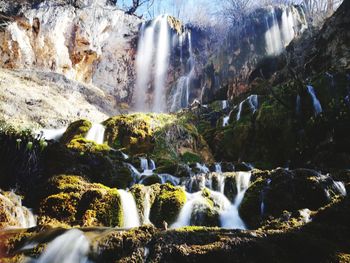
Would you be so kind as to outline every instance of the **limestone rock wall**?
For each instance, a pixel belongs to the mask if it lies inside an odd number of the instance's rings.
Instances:
[[[77,7],[68,4],[55,1],[46,1],[35,7],[29,8],[6,20],[0,33],[0,66],[11,69],[33,69],[60,73],[71,79],[80,81],[98,86],[110,95],[114,96],[117,101],[127,101],[132,92],[130,88],[134,80],[134,58],[135,54],[134,47],[140,21],[137,17],[127,15],[122,11],[101,1],[81,1]]]

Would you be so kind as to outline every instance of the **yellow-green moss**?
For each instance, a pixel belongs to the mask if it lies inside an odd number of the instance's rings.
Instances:
[[[174,223],[181,209],[186,201],[186,194],[182,187],[176,187],[169,184],[165,184],[160,186],[160,193],[156,197],[154,202],[151,208],[151,221],[157,226],[161,226],[164,220],[169,224]]]
[[[67,144],[71,142],[72,140],[85,137],[88,132],[92,126],[91,122],[87,120],[79,120],[70,124],[67,129],[63,135],[61,139],[61,141],[63,144]]]
[[[81,152],[88,152],[93,153],[104,152],[108,152],[110,151],[110,147],[106,144],[97,144],[93,141],[88,140],[84,138],[77,138],[72,140],[67,144],[67,146],[68,148],[77,150]]]

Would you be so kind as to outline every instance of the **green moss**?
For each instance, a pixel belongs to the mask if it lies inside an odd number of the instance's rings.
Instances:
[[[67,144],[71,142],[72,140],[81,138],[85,137],[88,132],[92,126],[91,122],[87,120],[79,120],[70,124],[67,129],[63,135],[61,139],[61,141],[63,144]]]
[[[156,195],[155,200],[151,208],[151,221],[157,226],[162,226],[163,221],[166,221],[169,225],[174,223],[181,209],[186,201],[186,195],[184,190],[180,187],[175,187],[169,184],[165,184],[160,186],[154,186],[160,188],[160,192]]]
[[[97,144],[93,141],[87,140],[84,138],[78,138],[71,140],[67,145],[67,146],[69,149],[73,149],[83,152],[98,153],[100,152],[105,153],[109,152],[110,148],[107,144]]]
[[[39,224],[62,225],[102,226],[122,226],[123,220],[120,197],[118,193],[117,189],[113,189],[98,183],[93,184],[88,182],[80,176],[74,176],[60,175],[52,178],[48,181],[46,197],[42,201],[40,205],[39,220]]]

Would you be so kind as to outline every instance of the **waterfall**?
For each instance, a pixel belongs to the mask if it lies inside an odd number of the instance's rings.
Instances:
[[[49,243],[43,253],[36,262],[39,263],[48,263],[46,262],[55,263],[73,263],[71,262],[80,263],[88,263],[88,254],[90,245],[88,240],[82,231],[76,229],[72,229],[59,236]]]
[[[215,171],[216,173],[220,173],[221,175],[222,171],[221,164],[219,163],[215,163]]]
[[[155,25],[158,20],[157,19],[152,22],[150,26],[146,27],[146,23],[143,23],[140,30],[140,34],[136,58],[136,72],[137,78],[136,78],[135,98],[135,109],[139,111],[148,111],[147,102],[147,92],[149,83],[151,79],[152,67],[152,61],[154,50],[154,37]]]
[[[240,120],[243,107],[244,103],[248,101],[250,108],[253,114],[256,112],[259,106],[258,99],[258,95],[254,94],[253,94],[249,96],[239,104],[239,108],[237,113],[236,120],[238,121]]]
[[[230,115],[226,116],[223,118],[223,127],[226,127],[229,123]]]
[[[196,163],[196,167],[200,172],[205,174],[210,172],[209,168],[204,164]]]
[[[128,163],[125,163],[125,164],[127,167],[131,172],[135,183],[141,178],[141,173],[132,165]]]
[[[163,184],[168,183],[170,183],[175,186],[179,185],[180,181],[180,179],[176,177],[169,174],[160,174],[157,176],[161,179],[161,183]]]
[[[0,198],[1,202],[5,205],[1,208],[4,210],[11,216],[11,222],[16,222],[15,226],[14,224],[9,227],[22,228],[30,228],[36,226],[36,219],[32,212],[29,209],[22,205],[21,197],[17,195],[12,191],[7,193],[2,194],[0,191]]]
[[[97,144],[102,144],[104,143],[104,139],[105,127],[101,124],[93,124],[89,131],[88,132],[85,138],[87,140],[93,141]]]
[[[204,205],[204,206],[208,203],[202,195],[202,192],[195,192],[197,193],[189,194],[191,193],[186,193],[187,200],[185,204],[182,208],[176,222],[171,225],[172,228],[177,228],[187,226],[191,225],[190,224],[192,213],[194,209],[195,205]]]
[[[123,220],[124,223],[123,226],[125,228],[137,227],[140,226],[140,222],[136,204],[133,195],[125,190],[119,189],[118,191],[121,199],[121,203],[124,217]]]
[[[185,75],[180,77],[177,81],[176,85],[176,89],[174,94],[172,98],[172,101],[170,110],[171,112],[175,112],[180,109],[183,108],[188,107],[189,103],[190,95],[190,88],[191,80],[193,77],[195,72],[195,68],[194,57],[192,49],[192,41],[191,32],[187,31],[185,35],[187,37],[188,43],[188,50],[189,56],[186,67],[185,68]],[[181,53],[182,55],[182,49],[183,41],[179,41]],[[182,40],[182,38],[184,37],[180,36]]]
[[[310,85],[308,85],[307,88],[308,92],[310,95],[312,99],[313,103],[314,110],[315,114],[316,115],[320,114],[322,112],[322,108],[320,102],[317,97],[315,93],[315,92],[314,88]]]
[[[270,16],[271,16],[272,22],[272,23],[269,22],[269,18],[265,18],[266,20],[267,28],[267,32],[265,33],[265,37],[267,54],[270,55],[277,55],[281,53],[283,49],[282,44],[281,33],[278,22],[276,16],[275,10],[272,8]]]
[[[222,213],[220,217],[222,226],[223,228],[242,229],[246,229],[245,225],[242,219],[240,218],[238,210],[241,203],[244,197],[244,195],[250,184],[251,172],[237,172],[236,176],[236,180],[237,194],[235,198],[234,203],[230,205],[230,208],[223,213]]]
[[[140,160],[140,164],[142,171],[143,169],[142,175],[144,175],[149,176],[153,174],[153,170],[157,169],[156,168],[155,164],[153,160],[150,160],[150,166],[147,158],[142,158],[141,156]]]
[[[344,183],[339,181],[334,181],[333,186],[335,190],[339,193],[341,194],[339,195],[346,196],[347,194],[346,189]]]
[[[36,132],[35,131],[35,135],[39,137],[40,139],[51,140],[58,141],[63,135],[67,128],[66,126],[65,128],[55,129],[42,129]]]
[[[166,110],[165,95],[165,84],[168,70],[170,53],[170,35],[168,21],[166,14],[158,17],[148,25],[144,22],[141,26],[136,57],[136,82],[134,94],[135,109],[139,111],[147,111],[162,112]],[[154,87],[153,97],[153,101],[150,102],[147,95],[150,87]],[[151,80],[154,82],[152,86]]]
[[[160,30],[159,28],[158,42],[156,56],[155,79],[154,97],[153,104],[153,112],[164,112],[166,109],[165,97],[165,93],[164,88],[167,75],[169,60],[170,45],[169,41],[170,35],[169,31],[168,18],[167,16],[162,16],[159,24]]]
[[[303,31],[307,26],[307,25],[303,23],[304,14],[300,14],[296,8],[292,6],[283,9],[280,24],[277,19],[275,10],[273,7],[271,10],[270,17],[265,18],[267,29],[266,34],[265,32],[266,51],[268,55],[279,55],[284,49],[295,37],[298,33]]]
[[[223,100],[222,103],[222,110],[226,109],[228,106],[228,101],[227,100]]]

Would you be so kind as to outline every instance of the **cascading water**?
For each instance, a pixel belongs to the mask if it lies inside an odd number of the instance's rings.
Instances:
[[[321,114],[322,110],[321,104],[316,95],[314,88],[310,85],[308,85],[307,88],[307,90],[310,95],[312,99],[315,115]]]
[[[267,55],[279,55],[290,42],[296,37],[299,32],[303,32],[307,26],[307,24],[303,13],[301,13],[293,6],[288,7],[283,7],[280,23],[277,18],[275,8],[271,6],[270,16],[265,18],[266,22],[267,30],[265,34],[266,49]]]
[[[223,127],[226,127],[229,123],[230,116],[228,115],[229,116],[225,116],[223,119]]]
[[[270,17],[264,18],[266,19],[267,31],[265,34],[266,48],[268,56],[269,55],[277,55],[281,53],[283,49],[281,36],[279,24],[277,20],[276,15],[274,8],[271,9]]]
[[[256,112],[259,106],[258,99],[258,95],[254,94],[253,94],[249,96],[239,104],[239,108],[237,113],[236,120],[238,121],[240,120],[243,107],[244,103],[246,103],[248,100],[249,106],[253,114]]]
[[[140,164],[142,171],[143,169],[142,175],[149,176],[153,174],[153,170],[157,169],[156,168],[155,164],[153,160],[148,161],[148,159],[146,158],[142,158],[141,156],[140,160]]]
[[[118,190],[121,200],[122,209],[124,217],[123,218],[123,227],[125,228],[129,228],[136,227],[140,226],[140,221],[138,213],[137,208],[133,195],[125,190],[120,189]]]
[[[34,262],[39,263],[75,263],[88,263],[88,254],[90,246],[89,242],[82,231],[76,229],[72,229],[59,236],[49,243],[42,255]]]
[[[22,207],[22,203],[21,198],[12,191],[5,194],[6,193],[2,194],[0,192],[0,198],[1,202],[5,205],[1,208],[5,211],[7,211],[7,214],[11,216],[11,220],[10,221],[12,222],[11,227],[18,228],[30,228],[36,226],[36,219],[32,212],[27,208],[23,206]]]
[[[188,48],[189,58],[186,65],[185,66],[185,75],[180,77],[177,82],[176,84],[176,88],[175,93],[172,98],[172,101],[170,111],[174,112],[182,108],[188,107],[189,103],[190,89],[190,84],[195,72],[195,68],[194,57],[192,49],[192,40],[191,33],[192,32],[189,31],[185,32],[185,39],[187,38],[188,44]],[[183,45],[184,43],[183,41],[179,41],[181,53],[182,54]],[[182,40],[184,37],[182,36],[181,36]]]
[[[104,139],[105,127],[101,124],[93,124],[89,131],[88,132],[85,138],[87,140],[93,141],[98,144],[102,144],[104,143]]]
[[[234,203],[230,205],[230,208],[220,215],[221,222],[221,226],[224,228],[241,229],[246,229],[246,227],[242,219],[240,218],[238,210],[241,203],[244,197],[245,193],[248,188],[250,183],[251,173],[252,172],[237,172],[236,177],[237,194],[235,198]]]
[[[227,100],[223,100],[222,103],[222,108],[223,110],[227,108],[228,106],[228,101]]]
[[[166,110],[165,93],[165,82],[167,77],[170,53],[170,36],[168,20],[168,16],[164,15],[158,17],[149,24],[143,23],[140,29],[140,34],[136,58],[136,85],[134,93],[135,109],[139,111],[146,111],[163,112]],[[154,88],[153,97],[153,101],[149,101],[147,95],[150,87]],[[153,85],[150,81],[154,81]]]
[[[166,101],[164,88],[168,70],[169,63],[170,49],[170,45],[169,41],[170,37],[168,21],[168,16],[162,16],[160,20],[159,27],[160,27],[159,31],[158,40],[156,60],[155,73],[155,82],[154,93],[153,108],[153,112],[164,112],[166,109]]]

